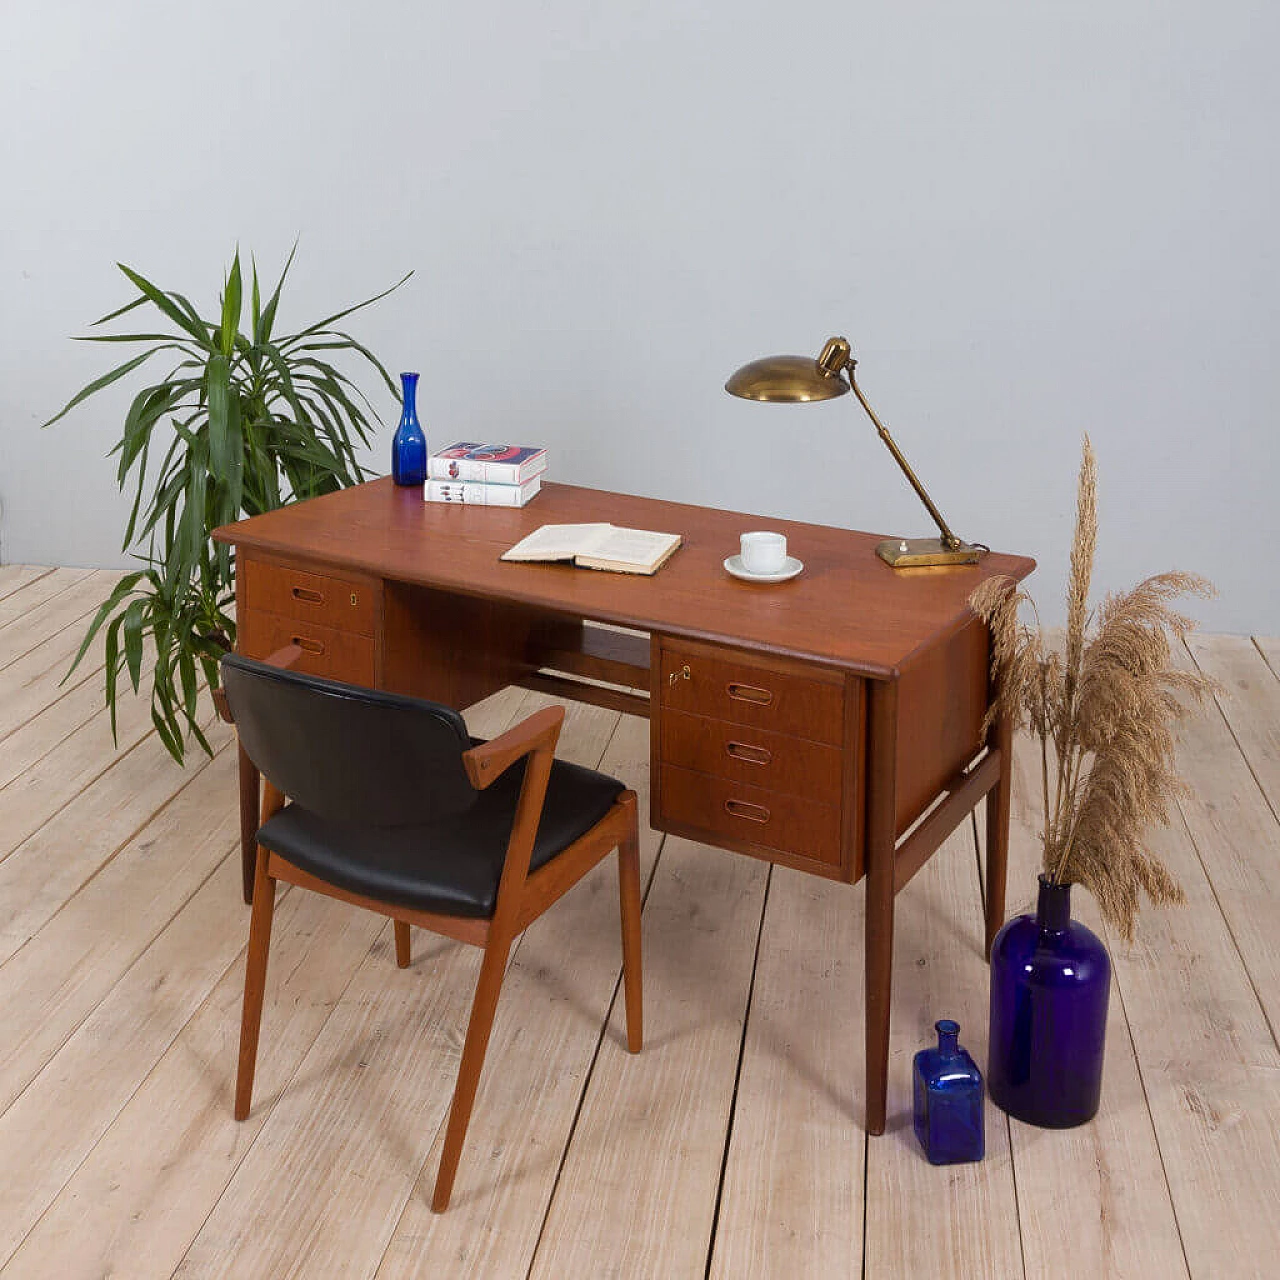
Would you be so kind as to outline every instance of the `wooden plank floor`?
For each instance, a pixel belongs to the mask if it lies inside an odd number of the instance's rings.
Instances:
[[[411,970],[395,969],[389,927],[337,903],[287,887],[279,896],[254,1110],[243,1125],[230,1118],[248,912],[240,901],[231,736],[213,726],[214,756],[176,769],[157,742],[143,701],[122,703],[117,746],[100,705],[101,648],[60,683],[93,609],[114,577],[103,571],[0,567],[0,1280],[22,1277],[718,1277],[1206,1277],[1270,1276],[1280,1245],[1280,727],[1280,640],[1198,636],[1179,660],[1218,677],[1226,692],[1180,744],[1191,792],[1156,843],[1188,891],[1185,909],[1144,913],[1134,945],[1108,936],[1115,968],[1102,1112],[1093,1124],[1066,1132],[1037,1131],[987,1107],[988,1158],[978,1166],[932,1168],[911,1135],[909,1063],[939,1016],[954,1016],[979,1063],[985,1061],[987,976],[980,949],[983,852],[966,822],[898,900],[888,1133],[869,1141],[862,1132],[862,892],[645,830],[643,844],[646,1046],[638,1057],[624,1051],[615,869],[611,859],[524,935],[512,957],[451,1210],[434,1216],[428,1205],[479,952],[416,932]],[[598,708],[570,706],[560,754],[622,776],[648,800],[648,725]],[[1017,744],[1009,909],[1031,905],[1038,817],[1027,742]],[[467,712],[474,733],[493,735],[548,700],[512,688]],[[1101,930],[1092,902],[1077,893],[1077,915]]]

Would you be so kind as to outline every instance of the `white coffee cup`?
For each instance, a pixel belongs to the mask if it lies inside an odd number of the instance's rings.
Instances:
[[[772,574],[783,570],[787,557],[787,541],[785,535],[766,531],[754,531],[741,534],[740,543],[740,559],[747,572],[755,574]]]

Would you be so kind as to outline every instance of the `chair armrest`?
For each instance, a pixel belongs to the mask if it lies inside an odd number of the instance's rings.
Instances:
[[[298,645],[290,644],[274,652],[264,660],[265,665],[288,669],[303,653]],[[223,722],[230,724],[234,722],[224,690],[220,687],[211,691],[215,710]]]
[[[290,668],[302,654],[301,646],[292,643],[277,650],[263,660],[265,665],[286,669]]]
[[[464,752],[462,758],[470,782],[478,790],[485,789],[518,760],[536,751],[543,750],[553,755],[564,718],[564,708],[556,706],[537,712],[496,738]]]

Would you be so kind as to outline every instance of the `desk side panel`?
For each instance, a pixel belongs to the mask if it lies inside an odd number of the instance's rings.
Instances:
[[[975,616],[964,627],[920,653],[900,675],[896,776],[897,780],[895,832],[900,836],[937,798],[941,791],[983,748],[982,722],[987,708],[989,636],[986,626]]]

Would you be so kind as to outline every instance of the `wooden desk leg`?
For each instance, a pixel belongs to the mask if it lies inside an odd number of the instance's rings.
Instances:
[[[256,835],[259,825],[259,773],[242,746],[238,746],[238,769],[243,888],[244,901],[247,905],[253,901],[254,884],[257,854]]]
[[[1000,752],[1000,770],[998,782],[986,796],[986,922],[985,955],[989,962],[995,937],[1004,922],[1007,860],[1011,799],[1012,753],[1012,722],[1007,716],[998,718],[992,728],[989,745]]]
[[[894,916],[894,873],[898,689],[897,682],[869,682],[869,738],[866,859],[867,863],[865,954],[866,1027],[865,1032],[866,1074],[866,1128],[871,1135],[883,1134],[886,1122]]]

